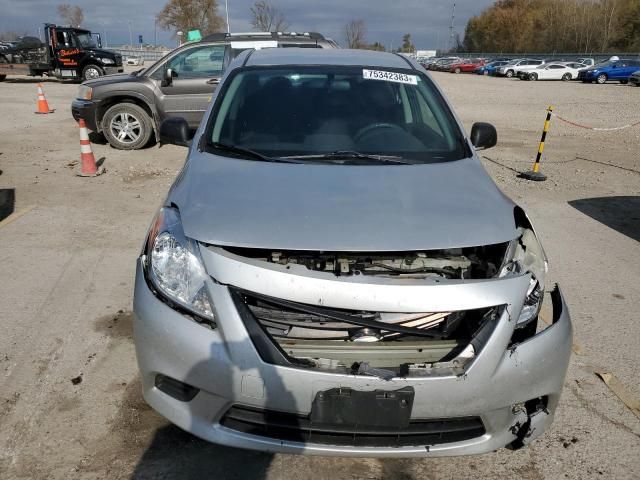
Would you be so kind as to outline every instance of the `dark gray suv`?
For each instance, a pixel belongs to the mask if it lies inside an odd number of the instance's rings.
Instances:
[[[236,34],[217,33],[206,37],[201,41],[186,44],[176,49],[149,67],[129,74],[112,75],[85,82],[79,88],[78,95],[71,108],[74,119],[84,119],[88,128],[95,132],[103,133],[109,143],[116,148],[126,150],[138,149],[158,139],[158,127],[163,120],[170,117],[182,117],[186,119],[190,128],[196,129],[229,62],[244,50],[279,47],[326,48],[337,48],[336,43],[318,33],[268,33]]]

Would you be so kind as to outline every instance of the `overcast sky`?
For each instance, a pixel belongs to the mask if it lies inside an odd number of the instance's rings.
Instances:
[[[282,10],[290,23],[292,31],[317,31],[344,44],[343,26],[351,19],[363,19],[367,26],[367,38],[369,42],[380,41],[390,48],[399,46],[403,33],[411,33],[416,48],[423,49],[442,48],[446,45],[453,0],[291,0],[270,0],[271,4]],[[0,0],[0,31],[15,31],[37,36],[37,30],[44,22],[61,23],[55,8],[61,3],[79,4],[84,10],[85,18],[83,26],[106,36],[109,44],[129,43],[129,21],[131,21],[134,44],[141,33],[145,43],[154,43],[154,19],[167,0]],[[249,6],[256,0],[228,0],[231,32],[251,31]],[[476,14],[494,1],[491,0],[456,0],[454,30],[462,34],[469,17]],[[172,45],[171,33],[157,29],[158,43]],[[218,0],[220,14],[224,17],[224,0]]]

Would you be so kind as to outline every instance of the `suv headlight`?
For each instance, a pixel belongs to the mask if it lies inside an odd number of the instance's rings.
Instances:
[[[149,233],[145,250],[146,258],[146,275],[161,296],[178,307],[207,320],[214,320],[212,305],[206,287],[205,282],[208,277],[202,262],[197,243],[193,240],[185,237],[178,212],[175,208],[163,207],[158,213]]]
[[[87,100],[91,100],[92,98],[92,87],[87,86],[83,85],[80,85],[78,89],[78,94],[77,98],[80,99]]]
[[[502,269],[500,276],[511,274],[523,275],[530,274],[531,278],[521,313],[516,323],[516,328],[522,328],[538,317],[541,308],[545,289],[545,281],[548,268],[547,258],[541,245],[532,228],[520,227],[521,236],[512,241],[507,252],[507,259]]]
[[[113,64],[115,63],[114,60],[113,60],[109,58],[100,58],[100,61],[104,64]]]

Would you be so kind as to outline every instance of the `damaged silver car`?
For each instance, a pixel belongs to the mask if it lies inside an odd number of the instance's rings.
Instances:
[[[396,54],[345,50],[269,49],[243,52],[228,69],[195,136],[183,119],[167,119],[161,126],[162,142],[190,146],[187,160],[153,222],[136,268],[134,340],[146,402],[173,423],[201,438],[226,445],[267,451],[326,455],[400,457],[475,454],[528,444],[551,424],[566,374],[573,337],[569,314],[558,287],[547,285],[547,259],[526,213],[498,190],[474,152],[496,144],[496,130],[487,123],[475,123],[468,137],[439,88],[416,62]],[[548,325],[538,320],[543,300],[552,304]]]

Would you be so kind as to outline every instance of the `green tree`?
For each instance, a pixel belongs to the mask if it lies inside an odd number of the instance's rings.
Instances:
[[[405,53],[412,53],[416,50],[415,46],[412,42],[411,38],[411,34],[407,33],[408,34],[403,35],[402,46],[400,49],[400,52]]]

